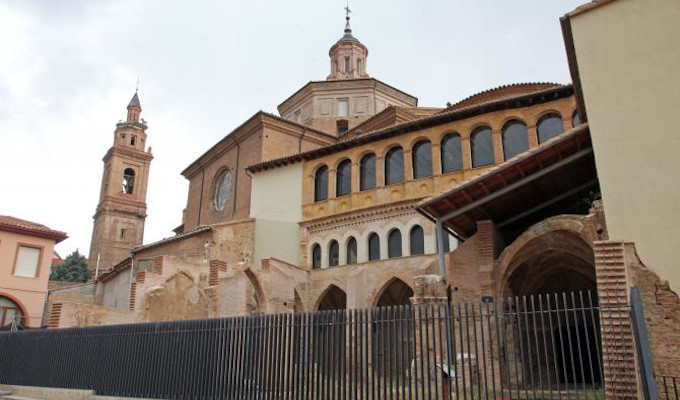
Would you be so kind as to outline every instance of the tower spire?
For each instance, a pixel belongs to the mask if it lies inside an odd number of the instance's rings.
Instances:
[[[352,31],[350,25],[350,15],[351,11],[348,5],[348,1],[347,4],[344,8],[346,12],[346,23],[344,31],[345,34],[351,34]]]

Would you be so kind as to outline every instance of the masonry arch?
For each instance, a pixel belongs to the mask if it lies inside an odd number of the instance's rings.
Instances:
[[[508,300],[504,303],[507,311],[532,312],[542,307],[564,310],[561,319],[553,320],[551,325],[538,324],[538,328],[525,325],[508,323],[505,330],[522,342],[518,348],[506,350],[518,359],[524,376],[536,376],[548,374],[558,380],[554,385],[569,383],[586,384],[599,384],[602,380],[598,364],[590,360],[597,360],[599,355],[596,344],[601,340],[599,318],[592,318],[577,310],[584,306],[597,306],[597,289],[594,254],[592,243],[587,234],[585,224],[570,216],[561,216],[541,222],[522,234],[499,258],[499,295]],[[547,350],[542,353],[533,349],[530,345],[535,340],[547,343]],[[574,360],[573,365],[569,366],[569,360]],[[582,344],[578,347],[573,344],[578,342]],[[587,292],[593,292],[592,298]]]
[[[374,302],[374,307],[381,307],[403,305],[409,305],[411,297],[413,297],[414,293],[412,287],[399,277],[393,277],[388,280],[376,294]]]
[[[345,291],[333,284],[331,284],[326,288],[317,301],[315,309],[319,311],[332,310],[347,309],[347,297]]]
[[[263,312],[265,298],[264,297],[264,293],[259,282],[257,278],[254,274],[250,269],[246,269],[244,272],[248,280],[250,285],[247,289],[246,296],[246,303],[249,313],[252,314]]]
[[[11,295],[1,292],[0,293],[0,329],[6,325],[11,324],[12,320],[18,320],[23,326],[28,327],[29,325],[29,315],[25,307],[19,299]]]

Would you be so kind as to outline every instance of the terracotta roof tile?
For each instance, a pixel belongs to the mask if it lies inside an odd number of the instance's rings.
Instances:
[[[50,229],[44,225],[29,221],[9,216],[0,215],[0,230],[9,231],[35,236],[44,237],[54,239],[56,243],[58,243],[64,240],[68,237],[66,233]]]

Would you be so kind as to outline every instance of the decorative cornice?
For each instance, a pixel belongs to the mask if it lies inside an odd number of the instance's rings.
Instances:
[[[356,226],[364,224],[369,221],[374,221],[393,218],[397,216],[413,214],[417,214],[415,207],[424,198],[417,198],[391,203],[387,205],[382,205],[344,213],[315,219],[306,221],[300,223],[301,228],[306,229],[308,232],[313,233],[335,229],[352,226]]]

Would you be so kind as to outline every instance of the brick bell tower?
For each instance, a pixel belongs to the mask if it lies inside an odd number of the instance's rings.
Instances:
[[[127,119],[116,124],[113,146],[109,149],[103,159],[104,169],[100,192],[100,198],[94,217],[94,224],[88,262],[91,269],[95,269],[99,261],[99,271],[106,271],[121,261],[129,257],[132,248],[142,244],[146,214],[146,195],[150,163],[153,158],[150,147],[145,151],[147,124],[140,116],[142,110],[137,92],[136,91],[127,108]]]

